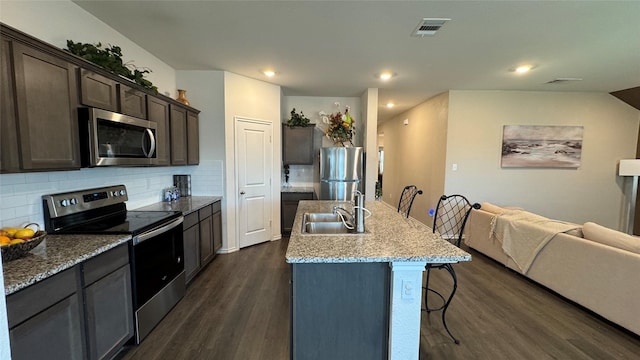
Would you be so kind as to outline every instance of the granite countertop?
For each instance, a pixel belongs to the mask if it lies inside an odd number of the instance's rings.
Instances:
[[[5,294],[6,296],[71,267],[130,240],[131,234],[120,234],[116,235],[48,235],[44,241],[24,257],[3,263]]]
[[[369,201],[364,206],[372,212],[372,216],[365,220],[365,233],[361,234],[305,235],[301,234],[302,218],[305,212],[317,212],[331,213],[334,205],[339,205],[351,211],[352,203],[331,201],[300,201],[298,207],[286,255],[287,263],[343,263],[366,262],[425,261],[429,263],[459,262],[472,260],[470,254],[433,234],[429,227],[413,219],[405,219],[394,209],[380,201]]]
[[[137,211],[181,211],[185,216],[206,206],[222,200],[222,197],[216,196],[186,196],[184,197],[180,197],[178,200],[169,202],[161,202],[135,209]]]
[[[281,192],[286,193],[314,193],[315,191],[313,187],[293,186],[282,186],[281,188]]]

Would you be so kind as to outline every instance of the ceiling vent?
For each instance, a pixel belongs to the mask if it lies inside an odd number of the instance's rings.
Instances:
[[[415,37],[432,36],[436,34],[436,33],[446,22],[452,20],[447,18],[423,18],[418,25],[414,30],[411,36]]]
[[[584,80],[581,78],[556,78],[556,79],[546,82],[546,84],[558,84],[570,82],[580,81]]]

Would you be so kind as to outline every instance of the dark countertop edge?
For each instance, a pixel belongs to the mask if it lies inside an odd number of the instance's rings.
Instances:
[[[78,256],[69,257],[66,261],[56,261],[50,266],[45,267],[34,274],[30,274],[26,279],[19,279],[11,283],[7,277],[7,273],[19,269],[12,269],[12,262],[2,262],[3,270],[5,290],[5,296],[15,293],[36,283],[44,280],[52,276],[70,268],[127,242],[131,240],[131,235],[128,234],[124,235],[120,235],[106,236],[109,238],[114,238],[106,243],[97,247],[89,249]],[[49,235],[45,241],[55,241],[56,238],[64,238],[66,235]],[[47,260],[37,258],[32,260],[38,262]],[[99,235],[82,235],[85,236],[98,236],[105,239],[105,236]],[[20,264],[28,267],[29,263]],[[21,260],[17,258],[15,261]]]
[[[184,216],[204,208],[204,207],[221,201],[224,198],[220,196],[184,196],[175,201],[167,202],[158,202],[138,208],[132,210],[137,211],[179,211],[183,213]]]

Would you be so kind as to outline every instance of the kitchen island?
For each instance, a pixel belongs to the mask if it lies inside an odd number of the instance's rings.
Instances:
[[[381,202],[369,202],[364,206],[373,213],[365,222],[365,234],[334,234],[330,235],[308,234],[302,232],[303,214],[308,213],[330,213],[335,205],[351,210],[351,203],[331,201],[300,201],[286,255],[287,262],[292,264],[292,358],[297,359],[354,359],[419,359],[420,311],[422,295],[422,276],[426,263],[452,263],[471,260],[471,255],[433,234],[430,228],[417,221],[400,216],[395,209]]]

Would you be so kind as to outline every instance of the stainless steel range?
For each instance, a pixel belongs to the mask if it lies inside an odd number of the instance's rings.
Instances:
[[[140,343],[185,294],[185,282],[183,238],[183,217],[180,212],[164,211],[127,211],[125,201],[129,200],[125,185],[112,186],[47,195],[42,196],[45,218],[45,227],[48,232],[54,234],[131,234],[133,240],[130,246],[130,259],[132,278],[132,286],[135,327],[135,344]]]

